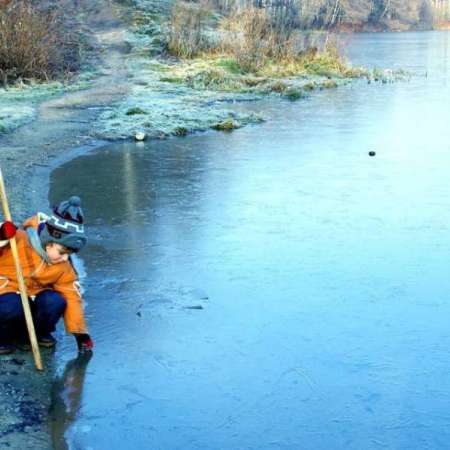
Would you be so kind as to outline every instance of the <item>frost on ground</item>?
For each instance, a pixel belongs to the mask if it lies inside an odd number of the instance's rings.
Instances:
[[[135,56],[128,61],[132,75],[130,81],[130,93],[121,103],[103,113],[95,127],[97,137],[112,139],[133,137],[137,132],[143,132],[149,137],[163,137],[169,135],[185,135],[192,132],[205,130],[218,127],[225,122],[232,124],[231,128],[237,128],[246,124],[260,122],[261,118],[253,114],[244,114],[235,112],[223,106],[229,103],[239,101],[247,101],[259,98],[256,94],[246,94],[209,91],[198,91],[185,85],[180,85],[165,81],[161,81],[161,74],[165,66],[157,61]]]
[[[0,104],[0,133],[11,131],[21,125],[31,120],[34,116],[35,111],[33,107],[29,105],[20,104],[20,103],[11,101],[4,104]]]
[[[71,83],[65,83],[57,81],[46,83],[19,84],[13,87],[6,89],[0,89],[0,133],[9,132],[30,121],[35,117],[38,105],[43,101],[64,93],[80,90],[88,87],[93,76],[92,72],[86,71],[73,79]]]

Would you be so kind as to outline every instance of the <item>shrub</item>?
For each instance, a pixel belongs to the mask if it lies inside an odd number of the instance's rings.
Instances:
[[[173,134],[176,136],[186,136],[188,133],[188,129],[184,127],[177,127],[173,130]]]
[[[177,83],[181,83],[185,80],[183,78],[179,77],[161,77],[160,80],[162,82]]]
[[[146,111],[138,107],[133,107],[129,109],[128,109],[125,114],[129,116],[135,115],[139,115],[146,114]]]
[[[228,79],[225,75],[225,71],[218,69],[214,69],[210,69],[204,70],[198,73],[193,76],[189,76],[185,79],[189,85],[193,87],[197,87],[217,89],[227,83]]]
[[[206,25],[210,12],[204,5],[179,1],[174,4],[171,14],[168,47],[169,52],[176,56],[184,58],[192,58],[208,48],[208,42],[205,32]]]
[[[303,89],[306,91],[311,91],[315,89],[316,88],[316,84],[313,80],[312,82],[309,82],[303,85]]]
[[[21,79],[29,79],[48,80],[79,69],[80,61],[80,40],[78,34],[73,31],[69,32],[63,25],[62,15],[57,11],[42,11],[35,8],[29,0],[17,0],[11,1],[1,0],[0,7],[0,74],[1,80],[5,86],[9,83]]]
[[[304,92],[303,91],[299,89],[294,87],[290,87],[283,92],[283,96],[292,101],[295,101],[305,97],[306,96]]]
[[[242,68],[235,59],[221,59],[217,62],[217,66],[221,67],[231,74],[234,74],[239,75],[243,73]]]
[[[276,81],[270,85],[270,90],[274,92],[280,93],[284,92],[287,88],[288,87],[285,82],[281,81]]]
[[[259,69],[264,65],[267,54],[267,44],[270,32],[269,18],[265,10],[251,7],[241,11],[223,20],[221,25],[225,35],[223,42],[225,52],[232,54],[238,65],[245,71],[255,71]]]
[[[233,130],[241,127],[241,125],[237,122],[232,119],[227,119],[223,121],[218,123],[211,127],[213,128],[213,129],[221,131],[231,131]]]
[[[321,82],[319,86],[320,89],[329,89],[338,87],[338,83],[334,80],[326,80],[322,82]]]
[[[283,16],[277,8],[273,11],[261,8],[249,7],[221,20],[221,29],[223,34],[222,43],[222,50],[226,53],[232,55],[238,64],[244,71],[251,72],[258,71],[270,61],[285,62],[296,59],[299,53],[298,37],[295,32],[294,22],[291,15]]]

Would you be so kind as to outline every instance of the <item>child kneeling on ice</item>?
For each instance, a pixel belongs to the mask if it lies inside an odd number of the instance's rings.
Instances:
[[[15,266],[9,241],[15,235],[19,256],[39,345],[46,347],[54,347],[55,340],[52,334],[59,319],[64,314],[65,330],[75,336],[79,351],[92,350],[93,344],[86,327],[77,276],[69,255],[82,249],[86,243],[83,222],[83,215],[80,198],[74,196],[53,208],[53,213],[49,216],[39,213],[23,223],[24,230],[17,230],[12,222],[4,222],[0,227],[0,355],[14,352],[14,342],[22,349],[29,348],[29,342],[21,300]]]

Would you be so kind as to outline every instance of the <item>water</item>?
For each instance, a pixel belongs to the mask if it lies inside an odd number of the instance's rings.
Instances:
[[[84,254],[87,318],[97,347],[91,362],[68,367],[78,375],[73,409],[52,430],[73,449],[265,449],[444,449],[449,442],[450,340],[448,329],[450,280],[447,266],[450,244],[449,126],[449,33],[356,34],[349,44],[349,58],[359,65],[409,68],[417,74],[408,82],[384,85],[358,84],[316,94],[309,100],[292,103],[271,98],[264,102],[236,106],[264,113],[267,123],[229,133],[211,133],[159,142],[114,144],[62,166],[52,174],[50,199],[54,202],[77,192],[83,199],[90,232],[90,246]],[[66,338],[58,355],[63,362],[71,357],[74,344]],[[64,393],[64,383],[57,379],[55,401]]]

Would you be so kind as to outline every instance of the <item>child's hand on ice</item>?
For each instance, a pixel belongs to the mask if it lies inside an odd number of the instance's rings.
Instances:
[[[78,348],[79,353],[92,352],[94,345],[94,343],[89,334],[74,334],[75,338],[77,342]]]

